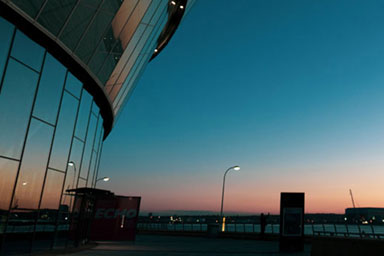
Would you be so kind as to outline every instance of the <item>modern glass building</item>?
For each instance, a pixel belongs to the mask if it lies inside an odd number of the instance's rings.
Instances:
[[[159,54],[167,44],[193,2],[184,0],[0,0],[0,200],[0,251],[2,255],[21,254],[71,246],[70,230],[73,199],[65,190],[83,187],[95,187],[103,141],[107,138],[124,103],[129,97],[148,62]]]

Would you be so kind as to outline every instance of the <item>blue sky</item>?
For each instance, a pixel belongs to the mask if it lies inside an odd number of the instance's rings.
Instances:
[[[162,53],[149,64],[121,115],[114,129],[105,142],[99,174],[111,176],[111,181],[100,186],[122,194],[143,196],[143,210],[219,210],[222,175],[227,167],[237,164],[242,166],[240,173],[230,173],[226,194],[226,210],[242,212],[278,211],[280,191],[306,191],[307,209],[313,212],[342,212],[351,205],[348,188],[352,188],[359,204],[369,206],[384,206],[382,183],[384,177],[384,135],[384,47],[383,18],[384,3],[380,1],[258,1],[246,0],[238,1],[200,0],[194,6]]]

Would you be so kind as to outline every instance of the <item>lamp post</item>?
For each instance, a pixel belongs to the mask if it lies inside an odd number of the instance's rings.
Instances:
[[[74,187],[76,176],[76,172],[77,172],[75,163],[73,161],[69,161],[71,162],[68,162],[68,166],[70,166],[74,168],[74,175],[73,180],[72,184],[73,182],[72,186],[72,189],[74,189]]]
[[[96,185],[98,181],[103,180],[105,182],[109,181],[111,179],[108,177],[102,177],[104,178],[100,178],[95,181],[94,189],[95,187],[96,189]]]
[[[236,170],[236,171],[240,170],[240,166],[233,166],[229,168],[228,168],[224,174],[223,180],[222,193],[221,207],[220,216],[220,220],[222,224],[222,231],[224,231],[225,227],[224,229],[223,212],[224,195],[225,187],[225,180],[227,173],[231,170]]]

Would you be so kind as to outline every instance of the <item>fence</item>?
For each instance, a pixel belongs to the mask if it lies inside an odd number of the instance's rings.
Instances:
[[[380,225],[369,225],[347,224],[304,224],[304,235],[309,236],[345,237],[350,238],[373,239],[384,239],[384,226]],[[207,232],[208,224],[204,223],[151,223],[138,223],[138,230],[153,231],[190,232]],[[260,233],[261,229],[260,224],[244,223],[240,223],[236,224],[225,224],[225,232],[252,233]],[[265,231],[266,234],[279,234],[280,224],[267,224]]]

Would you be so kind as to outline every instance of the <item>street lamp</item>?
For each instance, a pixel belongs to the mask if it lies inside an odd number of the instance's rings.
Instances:
[[[224,231],[225,227],[224,229],[223,212],[224,195],[225,184],[225,180],[227,173],[231,170],[236,170],[236,171],[240,170],[240,166],[233,166],[229,168],[228,168],[225,173],[223,179],[222,194],[221,207],[220,216],[220,220],[222,224],[222,231]]]
[[[103,180],[105,182],[109,181],[111,179],[108,177],[102,177],[104,178],[100,178],[95,181],[95,183],[94,187],[96,187],[96,183],[101,180]]]
[[[76,172],[77,172],[75,163],[73,161],[69,161],[71,162],[68,162],[68,166],[70,166],[74,168],[74,175],[73,180],[72,189],[74,189],[74,187],[76,176]]]

